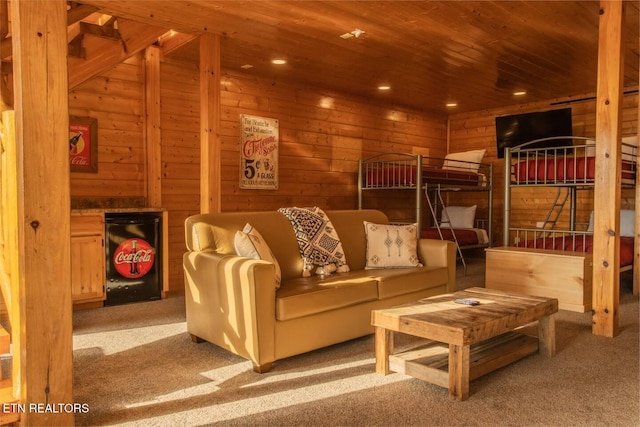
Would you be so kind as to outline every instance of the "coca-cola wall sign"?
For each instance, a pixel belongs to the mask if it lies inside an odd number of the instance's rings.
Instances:
[[[71,172],[81,172],[98,173],[98,168],[97,154],[98,150],[98,142],[97,119],[88,117],[77,117],[71,116],[69,119],[69,145],[70,167]]]
[[[240,115],[241,125],[240,170],[239,186],[242,189],[263,189],[278,190],[278,166],[279,125],[277,119],[268,118],[246,115]]]
[[[156,251],[154,247],[145,240],[140,238],[132,238],[126,240],[119,244],[114,253],[112,261],[117,272],[124,277],[130,279],[139,278],[145,276],[152,268],[154,264]]]

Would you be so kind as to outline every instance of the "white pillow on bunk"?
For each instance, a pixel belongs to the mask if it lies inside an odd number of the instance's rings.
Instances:
[[[624,237],[635,237],[635,210],[622,209],[620,212],[620,235]],[[593,232],[594,226],[594,212],[592,211],[590,215],[589,223],[587,231]]]
[[[457,229],[470,228],[474,228],[474,224],[477,205],[474,205],[469,207],[457,206],[451,206],[443,208],[440,227]]]
[[[623,143],[629,145],[622,145],[622,152],[621,159],[627,161],[633,161],[635,160],[633,156],[637,154],[638,148],[638,136],[632,136],[630,137],[623,137],[622,140]],[[595,156],[595,141],[589,140],[587,143],[586,152],[586,156],[591,157]]]
[[[486,153],[486,150],[482,149],[483,150],[475,150],[464,152],[446,154],[442,169],[467,171],[472,172],[478,172],[480,164]]]
[[[620,210],[620,232],[621,236],[631,237],[635,237],[635,210]]]
[[[622,145],[622,160],[631,161],[635,161],[634,155],[638,156],[637,155],[638,148],[638,135],[630,137],[622,137],[622,143],[630,145]]]

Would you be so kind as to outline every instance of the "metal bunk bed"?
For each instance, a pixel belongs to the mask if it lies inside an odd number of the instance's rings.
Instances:
[[[358,189],[358,209],[364,209],[364,193],[383,190],[404,191],[414,194],[414,215],[411,221],[417,223],[422,237],[437,238],[444,240],[452,240],[456,245],[457,251],[466,273],[466,264],[462,250],[473,248],[490,247],[492,240],[491,224],[492,224],[493,197],[492,193],[493,167],[490,163],[467,162],[456,160],[453,167],[446,159],[401,153],[383,153],[359,160]],[[462,192],[485,192],[487,196],[486,207],[486,217],[475,220],[476,227],[484,229],[485,241],[460,244],[460,233],[470,231],[452,228],[438,218],[447,207],[444,195]],[[423,217],[423,208],[426,204],[432,228],[425,227]]]
[[[561,309],[584,312],[592,309],[592,267],[593,231],[586,227],[579,228],[577,207],[578,191],[595,189],[595,141],[591,138],[570,136],[536,140],[505,151],[504,218],[503,247],[486,249],[486,260],[485,287],[508,292],[516,292],[557,298]],[[513,225],[511,206],[513,189],[522,187],[557,188],[558,194],[539,228],[521,227]],[[635,188],[638,159],[638,147],[622,139],[621,184],[623,190]],[[620,273],[633,269],[634,251],[634,233],[620,232]],[[556,148],[539,148],[552,139],[565,139],[567,144],[550,143]],[[569,207],[568,219],[558,220],[561,211]],[[562,228],[558,226],[559,222],[567,225]]]
[[[566,250],[577,247],[587,250],[592,234],[591,230],[578,230],[577,209],[578,190],[593,190],[595,179],[595,140],[591,138],[570,136],[539,139],[505,151],[505,163],[509,176],[505,179],[504,218],[504,227],[503,242],[504,246],[514,245],[523,247]],[[558,192],[540,227],[530,228],[513,226],[511,218],[511,190],[518,187],[556,187]],[[635,182],[637,147],[623,141],[622,169],[621,180],[622,188],[635,188]],[[556,229],[559,216],[568,203],[569,207],[568,229]],[[563,139],[569,141],[566,145],[553,148],[530,148],[553,139]],[[621,267],[621,272],[634,268],[625,262]]]

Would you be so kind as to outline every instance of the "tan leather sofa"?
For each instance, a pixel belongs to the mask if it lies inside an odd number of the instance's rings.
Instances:
[[[376,270],[365,270],[366,239],[363,221],[386,224],[389,220],[382,212],[374,210],[350,210],[346,211],[326,211],[340,238],[351,272],[321,276],[302,277],[303,262],[291,222],[280,212],[246,212],[199,214],[186,219],[185,226],[187,251],[184,255],[185,288],[187,328],[194,342],[208,341],[252,361],[256,372],[267,372],[274,361],[373,333],[370,310],[406,303],[426,297],[453,291],[455,284],[455,244],[446,241],[419,239],[418,254],[424,267]],[[235,256],[234,235],[248,222],[260,231],[282,269],[282,285],[276,292],[274,263]]]

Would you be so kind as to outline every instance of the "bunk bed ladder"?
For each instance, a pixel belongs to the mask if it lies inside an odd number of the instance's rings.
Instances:
[[[568,200],[571,193],[568,189],[562,187],[558,187],[557,192],[555,199],[546,216],[540,228],[543,230],[553,230]],[[563,197],[563,189],[566,191]]]
[[[441,195],[440,187],[438,184],[434,193],[434,201],[432,202],[429,196],[428,192],[429,190],[427,186],[425,186],[425,199],[426,199],[434,222],[434,226],[437,230],[441,240],[445,240],[442,234],[440,224],[437,218],[437,207],[440,206],[444,209],[446,209],[444,202]],[[453,227],[449,223],[451,233],[458,253],[458,257],[461,261],[463,266],[464,275],[466,276],[466,262],[465,260],[454,231]]]

